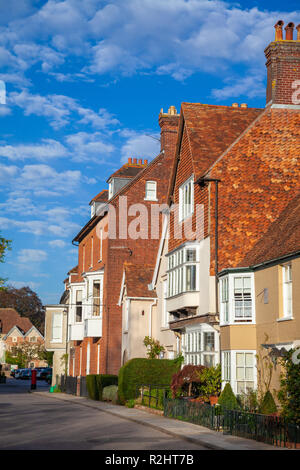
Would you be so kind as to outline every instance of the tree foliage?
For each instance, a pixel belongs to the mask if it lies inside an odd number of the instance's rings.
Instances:
[[[264,397],[261,405],[259,411],[263,414],[269,415],[277,412],[277,407],[273,397],[270,391],[268,390],[265,395]]]
[[[284,371],[281,377],[281,386],[278,397],[282,407],[282,415],[290,422],[300,425],[300,364],[295,361],[295,356],[299,350],[292,349],[285,354],[281,361]]]
[[[30,343],[29,341],[25,341],[12,348],[10,352],[6,351],[6,360],[13,361],[8,363],[16,364],[21,368],[25,367],[25,368],[29,367],[31,361],[39,359],[39,360],[43,360],[45,355],[45,349],[43,345],[36,343]]]
[[[209,368],[205,368],[199,373],[200,385],[200,389],[199,391],[201,396],[204,396],[208,398],[211,396],[218,396],[221,391],[221,368],[220,363],[219,365],[210,367]]]
[[[21,316],[29,318],[33,325],[35,326],[43,333],[44,329],[44,325],[45,311],[41,301],[37,294],[28,287],[23,287],[19,289],[12,286],[7,286],[6,288],[0,291],[0,308],[14,308]]]
[[[189,364],[183,367],[180,371],[173,375],[171,385],[172,395],[174,399],[180,390],[181,391],[189,396],[193,393],[198,394],[199,387],[201,386],[201,375],[202,371],[207,367],[199,365],[198,366]]]
[[[226,409],[230,410],[234,410],[239,409],[239,405],[236,397],[234,394],[230,384],[228,383],[227,382],[218,400],[218,404]]]
[[[160,353],[165,351],[165,348],[161,345],[159,341],[154,339],[154,338],[147,336],[145,336],[143,343],[148,348],[147,351],[147,355],[149,359],[155,359],[159,357]]]

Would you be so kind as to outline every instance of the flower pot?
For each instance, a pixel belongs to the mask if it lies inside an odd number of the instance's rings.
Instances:
[[[218,402],[218,397],[216,396],[211,396],[209,397],[210,403],[210,405],[213,406],[217,404]]]

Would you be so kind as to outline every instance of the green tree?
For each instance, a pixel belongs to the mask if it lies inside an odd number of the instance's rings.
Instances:
[[[267,415],[272,414],[277,412],[277,407],[273,397],[270,391],[268,390],[265,395],[264,397],[261,405],[259,411],[261,414],[265,414]]]
[[[147,355],[149,359],[154,359],[158,358],[161,352],[165,352],[165,348],[161,345],[160,345],[159,341],[154,339],[154,338],[147,336],[146,335],[143,342],[147,349]]]
[[[218,400],[218,405],[220,405],[226,409],[230,410],[234,410],[239,409],[239,405],[236,397],[233,392],[230,384],[228,383],[227,382]]]
[[[45,350],[44,346],[36,343],[30,343],[29,341],[25,341],[17,346],[15,346],[11,349],[10,353],[10,358],[17,360],[19,362],[12,362],[15,364],[21,363],[23,365],[20,367],[29,367],[31,361],[38,359],[42,359]]]
[[[19,289],[9,285],[4,289],[0,291],[0,308],[14,308],[21,316],[29,318],[33,325],[35,326],[43,333],[44,329],[44,325],[45,311],[41,301],[36,293],[28,287],[23,287]]]
[[[281,386],[278,394],[278,398],[281,404],[282,410],[282,415],[290,422],[300,425],[300,364],[297,363],[295,356],[299,350],[293,349],[284,354],[286,355],[280,360],[284,370],[281,376]],[[298,356],[300,359],[300,354]]]
[[[5,255],[5,254],[7,250],[11,250],[11,240],[8,240],[0,236],[0,263],[4,263]],[[4,286],[6,279],[0,278],[0,290],[4,289]]]

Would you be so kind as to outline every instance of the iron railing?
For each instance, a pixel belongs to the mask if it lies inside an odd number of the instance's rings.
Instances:
[[[170,386],[166,385],[144,384],[136,384],[136,398],[141,397],[141,404],[150,407],[163,410],[164,408],[164,399],[167,398],[167,395],[170,390]]]
[[[217,431],[223,431],[224,434],[229,434],[254,440],[281,447],[289,447],[300,448],[300,426],[286,422],[283,418],[276,416],[264,415],[242,411],[224,409],[219,406],[212,406],[195,402],[189,399],[181,399],[173,400],[164,398],[164,416],[178,419],[207,427]]]

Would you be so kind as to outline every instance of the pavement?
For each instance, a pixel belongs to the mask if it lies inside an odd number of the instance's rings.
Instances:
[[[161,433],[166,434],[180,440],[197,445],[199,449],[214,450],[282,450],[276,447],[255,441],[225,434],[211,430],[207,428],[189,423],[152,414],[138,409],[115,405],[105,402],[100,402],[91,400],[84,397],[80,397],[62,393],[47,393],[46,396],[58,402],[65,402],[75,404],[81,407],[87,407],[96,410],[100,413],[104,413],[147,427],[151,428]],[[31,394],[36,397],[41,396],[45,397],[45,392],[35,391]],[[173,448],[178,450],[178,447]]]

